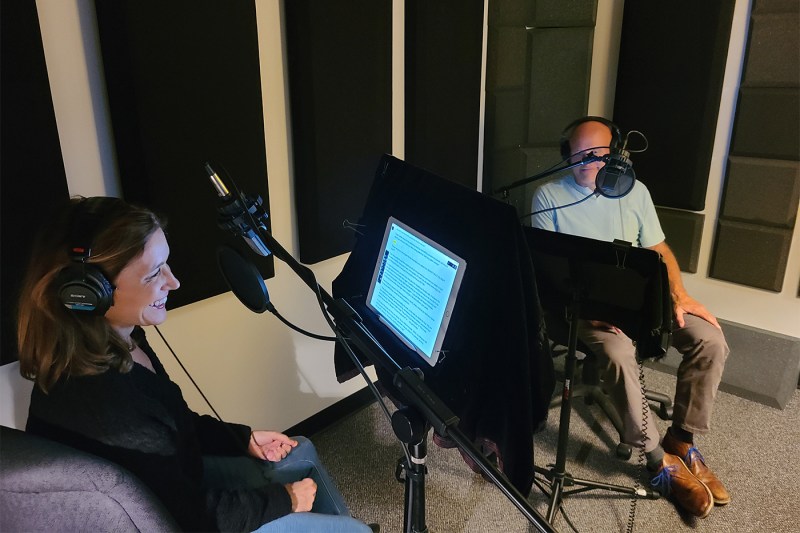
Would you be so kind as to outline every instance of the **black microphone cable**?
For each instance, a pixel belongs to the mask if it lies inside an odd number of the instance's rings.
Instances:
[[[307,331],[293,324],[282,316],[271,302],[267,304],[267,311],[271,312],[275,316],[284,324],[291,329],[311,338],[324,341],[330,341],[334,342],[338,339],[336,337],[326,336],[315,334]]]
[[[531,217],[545,212],[553,211],[577,205],[589,199],[594,196],[600,196],[596,191],[591,193],[583,198],[574,202],[564,205],[551,207],[539,210],[521,216],[518,218],[523,219],[527,217]]]
[[[645,447],[649,439],[647,435],[647,431],[650,421],[649,416],[651,411],[646,394],[643,360],[637,356],[637,360],[639,373],[639,382],[642,398],[642,424],[641,428],[642,438],[642,443],[637,452],[637,467],[644,476],[647,477]],[[626,533],[633,533],[634,529],[636,511],[638,498],[634,495],[631,495],[628,519],[626,529]],[[637,477],[635,478],[634,489],[638,492],[642,487]]]
[[[154,328],[183,371],[201,396],[207,405],[214,414],[217,420],[223,423],[225,428],[233,439],[233,441],[237,446],[241,445],[240,436],[235,433],[233,429],[218,413],[188,370],[183,364],[169,343],[161,332],[157,325],[153,325]],[[247,452],[249,445],[249,440],[248,445],[243,450]],[[252,437],[252,430],[251,432],[251,439]]]

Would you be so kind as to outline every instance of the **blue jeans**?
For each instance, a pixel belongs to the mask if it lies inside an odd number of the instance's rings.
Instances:
[[[246,456],[234,457],[204,456],[205,479],[205,485],[223,488],[253,488],[272,483],[287,484],[311,477],[317,485],[317,493],[311,512],[291,514],[263,525],[257,531],[261,533],[285,533],[315,531],[335,533],[370,532],[370,528],[363,523],[352,518],[341,494],[321,462],[311,441],[304,437],[294,437],[299,443],[285,458],[278,462],[260,461]]]
[[[293,513],[267,523],[257,529],[254,533],[309,533],[313,532],[330,533],[371,533],[371,529],[364,523],[348,516],[317,514],[313,512],[303,512],[299,513]]]

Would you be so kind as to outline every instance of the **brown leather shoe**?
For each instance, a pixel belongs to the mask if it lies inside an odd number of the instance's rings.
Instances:
[[[703,457],[695,446],[691,444],[681,441],[673,436],[668,430],[662,441],[662,446],[666,452],[679,456],[694,475],[709,488],[714,498],[715,505],[725,505],[729,503],[731,499],[727,490],[723,484],[705,463]]]
[[[681,458],[670,453],[665,453],[660,467],[657,474],[651,481],[651,485],[657,489],[664,496],[672,497],[677,504],[693,515],[704,519],[711,511],[715,503],[710,489],[690,472]]]

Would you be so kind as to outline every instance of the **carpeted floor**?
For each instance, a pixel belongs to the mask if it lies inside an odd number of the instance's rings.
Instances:
[[[725,507],[716,507],[708,518],[699,520],[684,515],[667,499],[637,501],[633,531],[660,533],[698,530],[719,533],[787,533],[800,531],[800,509],[797,501],[800,490],[800,467],[795,459],[800,443],[800,391],[795,391],[784,411],[720,392],[715,407],[712,433],[696,441],[709,464],[729,488],[733,501]],[[395,466],[402,452],[382,411],[375,403],[312,437],[320,453],[356,517],[381,524],[383,533],[403,532],[404,486],[394,479]],[[426,522],[432,533],[485,532],[522,532],[535,531],[509,500],[495,486],[470,470],[457,451],[438,448],[429,438],[428,475],[426,481]],[[626,462],[615,457],[616,436],[611,425],[596,413],[597,408],[577,400],[572,416],[567,471],[577,477],[628,486],[647,480],[634,459]],[[569,520],[580,533],[627,531],[631,501],[627,495],[595,490],[568,497],[563,506]],[[534,464],[544,467],[555,461],[558,408],[552,408],[547,429],[536,435]],[[670,393],[674,390],[675,376],[645,368],[645,381],[649,389]],[[544,517],[549,499],[534,486],[529,500]],[[562,515],[557,515],[553,526],[562,533],[573,530]],[[669,423],[656,419],[663,434]]]

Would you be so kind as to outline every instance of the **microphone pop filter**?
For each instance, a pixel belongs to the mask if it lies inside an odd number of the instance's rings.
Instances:
[[[243,304],[249,309],[257,313],[262,313],[270,307],[269,295],[263,279],[257,268],[237,250],[224,244],[217,249],[217,262],[222,275],[230,289],[239,300]]]
[[[635,184],[635,173],[631,161],[623,154],[612,154],[606,164],[598,171],[595,182],[596,192],[603,196],[613,199],[621,198],[628,194],[633,188]]]

